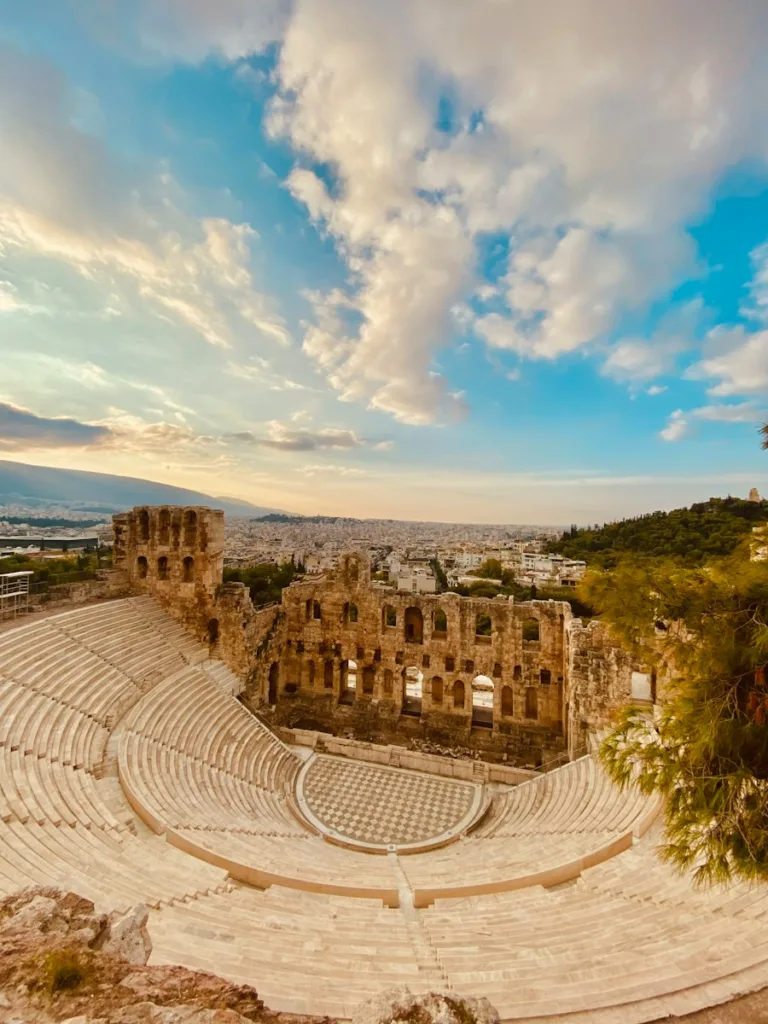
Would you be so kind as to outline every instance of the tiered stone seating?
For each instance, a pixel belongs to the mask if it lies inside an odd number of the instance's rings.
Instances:
[[[415,942],[407,921],[400,911],[383,908],[379,901],[316,894],[275,886],[263,892],[245,887],[193,901],[190,905],[165,907],[151,916],[150,927],[154,946],[150,963],[167,964],[180,963],[192,968],[211,970],[211,965],[233,981],[253,984],[270,1009],[296,1013],[325,1014],[333,1018],[348,1018],[357,1003],[393,985],[406,984],[414,991],[446,988],[446,981],[423,943]]]
[[[592,757],[588,755],[515,788],[494,800],[494,813],[472,833],[476,837],[513,837],[562,833],[622,833],[630,829],[640,836],[658,812],[658,804],[647,799],[637,790],[622,792],[615,787]]]
[[[98,776],[111,726],[137,701],[156,674],[158,665],[167,668],[205,660],[208,653],[162,612],[149,610],[145,601],[132,599],[54,616],[0,634],[0,890],[7,893],[23,885],[50,883],[73,888],[106,907],[127,907],[140,900],[154,904],[227,888],[226,871],[187,857],[158,840],[140,840],[130,831],[131,814],[127,804],[117,813],[103,797]]]
[[[612,784],[590,755],[530,781],[495,799],[489,817],[470,835],[445,849],[403,858],[402,867],[415,893],[416,906],[425,906],[434,899],[516,889],[529,885],[555,885],[578,876],[584,869],[632,847],[634,836],[644,832],[658,813],[659,805],[636,791],[622,792]]]
[[[548,890],[536,886],[520,891],[439,902],[419,914],[436,955],[455,989],[489,997],[504,1018],[544,1017],[620,1007],[611,1018],[630,1024],[693,1010],[738,991],[738,981],[730,976],[768,962],[768,937],[763,926],[768,888],[752,889],[742,885],[706,892],[694,890],[690,881],[677,875],[659,861],[653,837],[628,852],[588,870],[570,886]]]
[[[301,762],[264,726],[202,670],[190,667],[173,675],[149,692],[127,716],[118,754],[121,783],[134,809],[156,832],[165,832],[170,844],[227,869],[233,877],[260,886],[278,884],[322,892],[378,897],[396,905],[398,901],[398,882],[388,860],[342,850],[311,834],[296,816],[293,794]]]
[[[201,668],[189,667],[166,679],[138,703],[126,718],[125,730],[174,749],[206,763],[212,767],[270,791],[292,796],[301,761],[234,697],[232,697]]]

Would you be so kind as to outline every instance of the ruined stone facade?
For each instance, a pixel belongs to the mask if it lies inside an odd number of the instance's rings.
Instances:
[[[152,594],[163,606],[199,637],[209,636],[212,642],[216,642],[216,593],[222,582],[224,538],[224,513],[205,507],[144,506],[113,516],[113,567],[127,573],[133,590]]]
[[[572,758],[584,752],[590,740],[631,697],[633,665],[626,654],[611,643],[604,627],[596,623],[584,627],[565,602],[467,598],[455,594],[413,595],[373,581],[365,554],[347,553],[335,575],[295,582],[283,592],[282,604],[255,610],[244,584],[223,584],[223,512],[204,508],[140,508],[114,517],[116,567],[126,570],[135,589],[151,593],[246,681],[246,700],[271,712],[275,725],[319,730],[387,743],[404,737],[480,751],[485,759],[537,764],[567,752]],[[412,684],[421,675],[421,687]]]

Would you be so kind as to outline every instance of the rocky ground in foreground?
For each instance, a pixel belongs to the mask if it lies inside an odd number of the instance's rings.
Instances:
[[[36,888],[17,893],[0,901],[0,1020],[5,1024],[136,1024],[296,1024],[313,1020],[268,1011],[252,988],[232,984],[212,974],[191,971],[181,967],[152,967],[145,965],[152,948],[146,926],[147,910],[138,906],[126,914],[97,914],[90,900],[51,888]]]
[[[151,950],[146,908],[138,905],[126,913],[98,914],[92,902],[73,893],[40,886],[0,899],[0,1024],[249,1024],[333,1024],[329,1019],[272,1012],[265,1008],[256,991],[248,986],[236,985],[216,976],[176,966],[150,967],[147,963]],[[451,993],[414,996],[405,988],[384,993],[357,1009],[353,1024],[387,1024],[398,1020],[406,1024],[499,1024],[498,1015],[487,1000],[463,999]]]

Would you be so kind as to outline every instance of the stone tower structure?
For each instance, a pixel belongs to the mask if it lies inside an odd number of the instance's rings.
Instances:
[[[114,552],[114,566],[128,574],[132,586],[136,591],[150,593],[170,612],[197,634],[215,642],[218,630],[215,612],[216,589],[221,583],[223,572],[224,528],[224,511],[198,506],[163,506],[155,507],[139,506],[130,511],[113,516]]]

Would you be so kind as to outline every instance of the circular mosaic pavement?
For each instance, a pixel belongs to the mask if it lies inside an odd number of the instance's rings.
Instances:
[[[311,760],[302,771],[298,783],[298,803],[309,821],[332,839],[363,848],[428,846],[453,839],[474,820],[482,802],[482,788],[471,783],[438,778],[421,773],[320,755]]]

